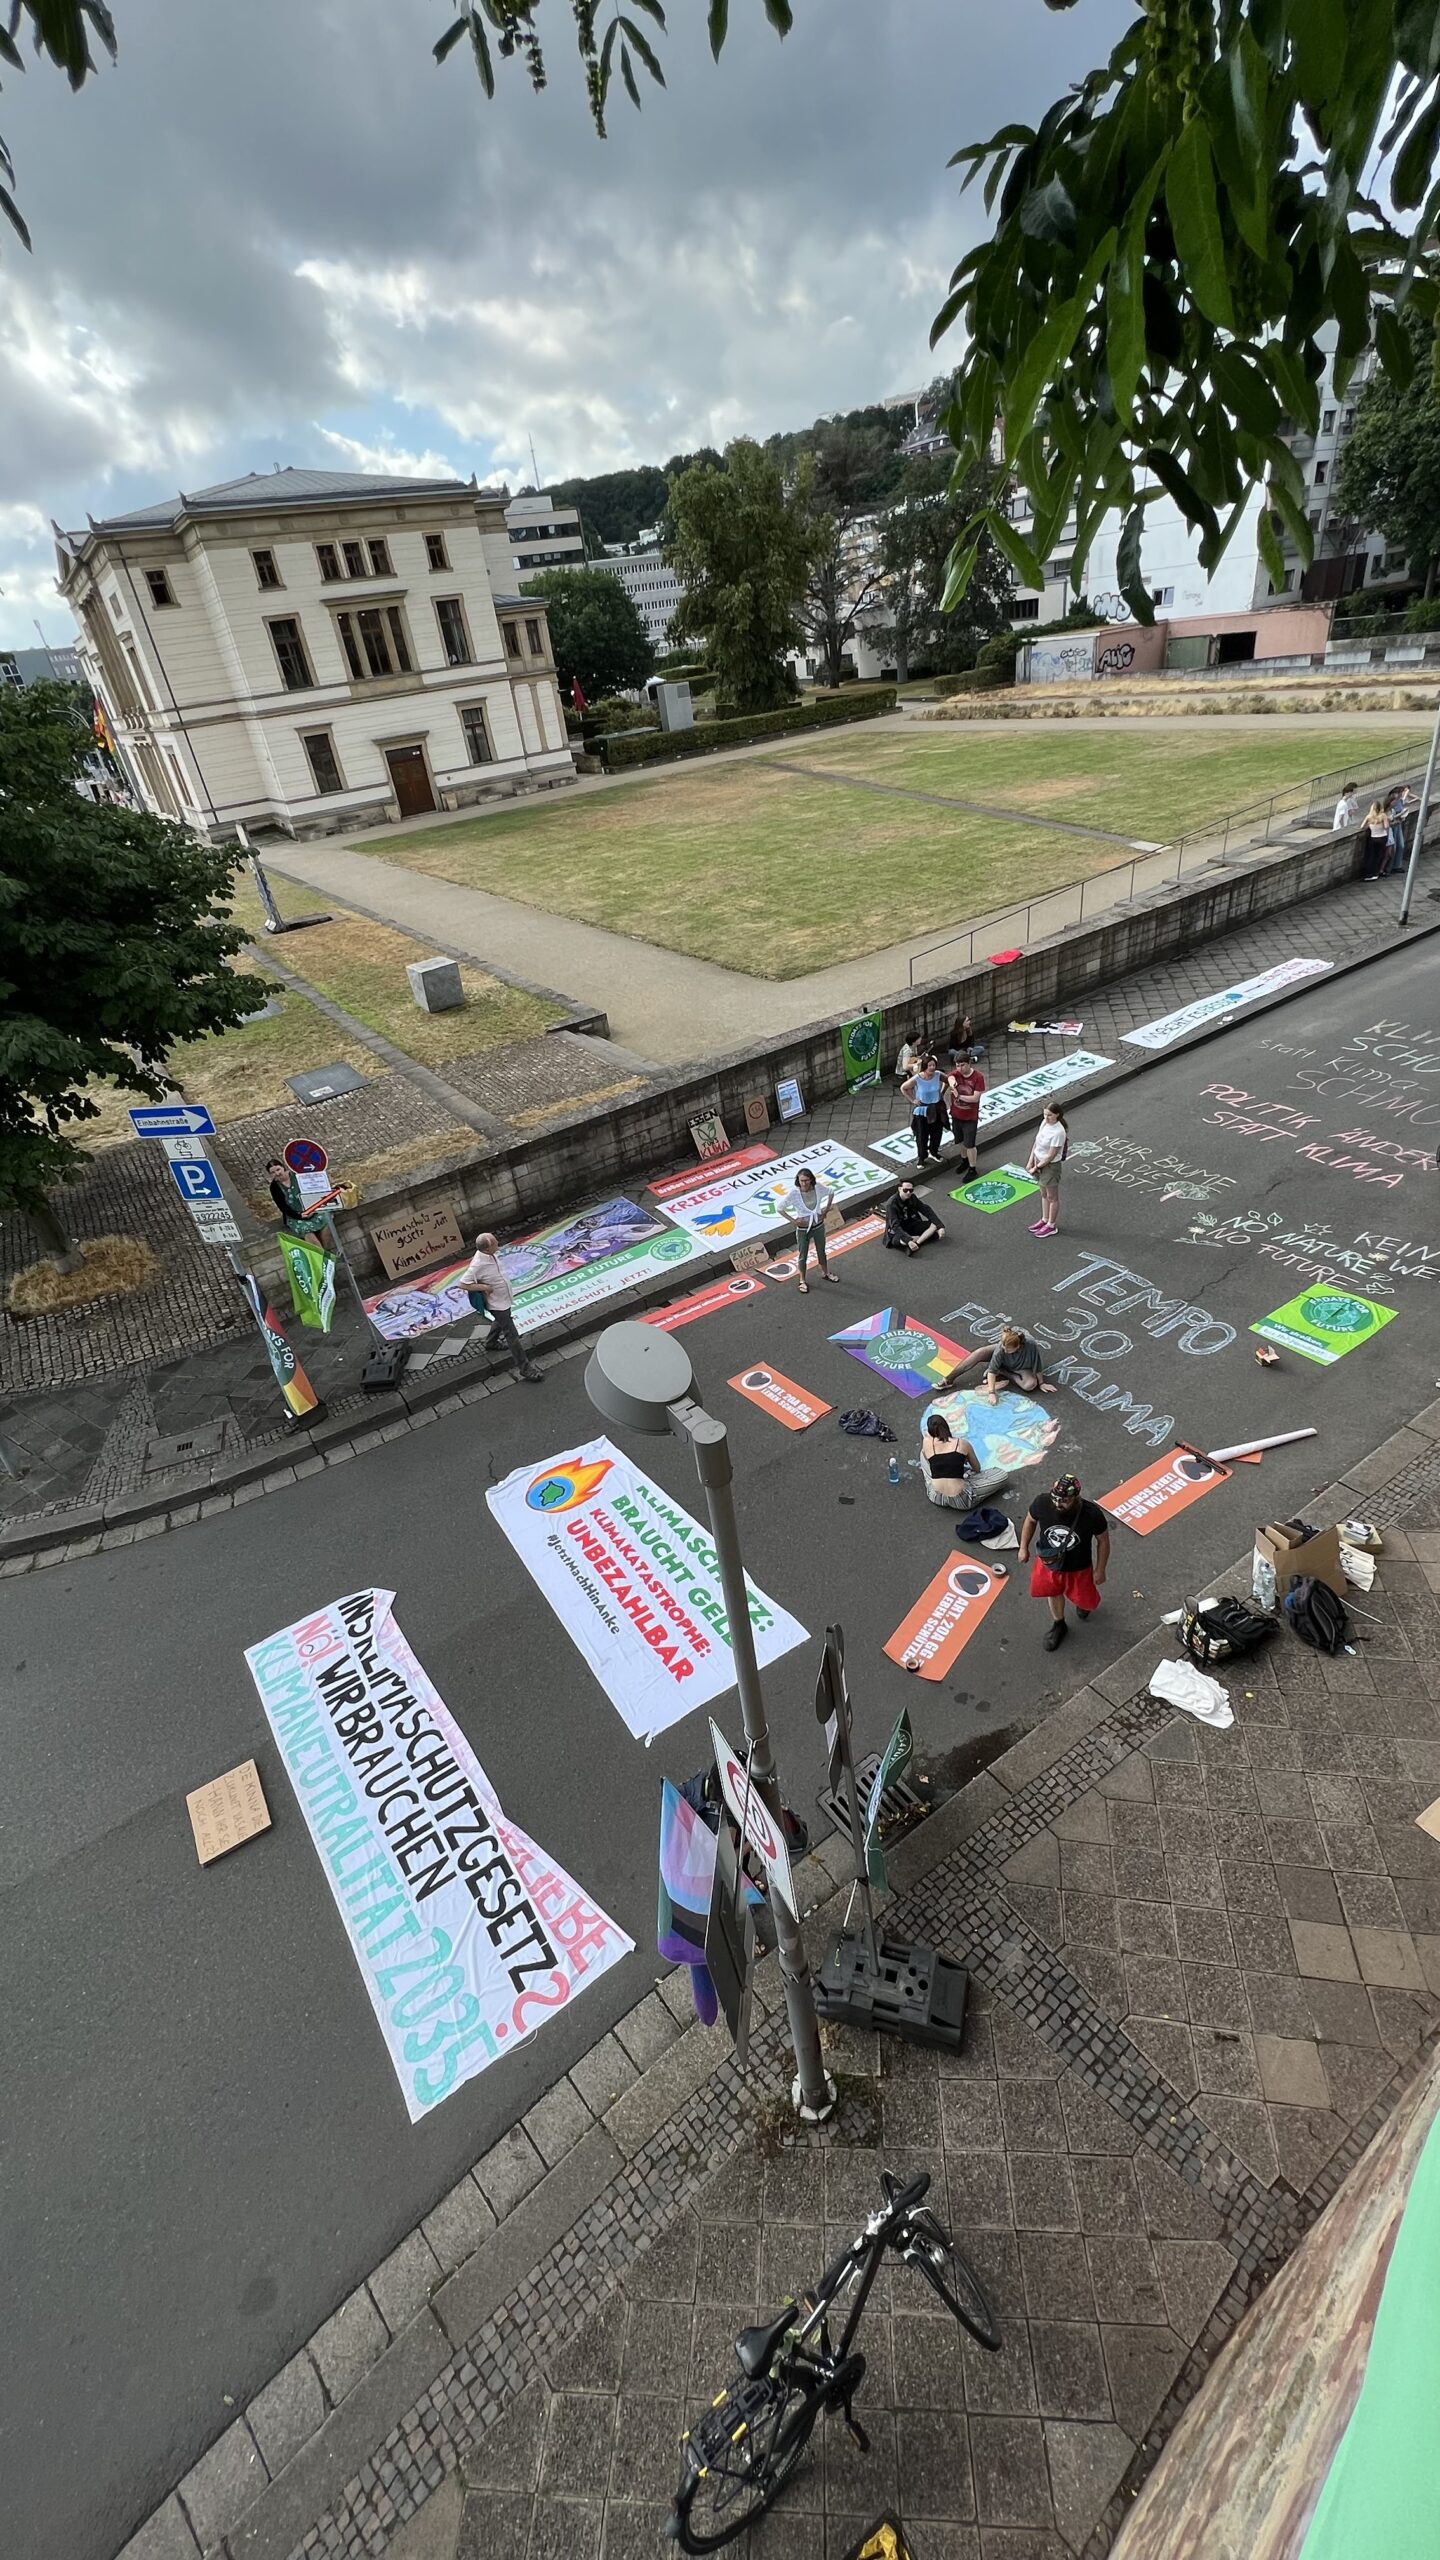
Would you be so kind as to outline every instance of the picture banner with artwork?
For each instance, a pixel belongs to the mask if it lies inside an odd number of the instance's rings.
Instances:
[[[514,1296],[516,1323],[522,1335],[607,1298],[694,1258],[700,1247],[661,1214],[620,1197],[500,1249],[499,1262]],[[366,1311],[383,1339],[395,1341],[470,1322],[475,1313],[459,1280],[470,1256],[366,1298]]]
[[[716,1555],[707,1531],[661,1487],[639,1471],[603,1436],[559,1457],[522,1467],[486,1492],[486,1500],[504,1534],[632,1734],[647,1743],[697,1707],[708,1705],[734,1685],[735,1668]],[[758,1665],[763,1668],[809,1638],[799,1622],[746,1579]]]
[[[844,1145],[815,1140],[806,1146],[762,1164],[710,1181],[702,1181],[667,1204],[670,1219],[699,1243],[731,1246],[785,1227],[781,1204],[794,1185],[798,1173],[806,1168],[841,1201],[881,1188],[874,1166]]]
[[[1332,1365],[1393,1321],[1398,1311],[1346,1292],[1322,1287],[1302,1292],[1272,1314],[1250,1326],[1251,1333],[1320,1365]]]
[[[412,2122],[528,2038],[629,1951],[633,1942],[503,1810],[487,1775],[396,1624],[392,1591],[366,1588],[320,1608],[246,1651],[245,1656],[360,1970]]]
[[[1038,1111],[1059,1091],[1109,1069],[1115,1061],[1083,1050],[1075,1050],[987,1090],[980,1098],[979,1123],[981,1133],[1001,1120],[1032,1107]],[[908,1127],[879,1140],[867,1142],[871,1153],[911,1166],[917,1157],[913,1130]]]
[[[1229,1469],[1196,1452],[1178,1447],[1111,1491],[1097,1497],[1103,1510],[1118,1522],[1143,1536],[1151,1534],[1216,1486],[1229,1480]]]
[[[912,1398],[932,1397],[968,1354],[966,1348],[889,1306],[832,1335],[830,1339],[859,1362]]]

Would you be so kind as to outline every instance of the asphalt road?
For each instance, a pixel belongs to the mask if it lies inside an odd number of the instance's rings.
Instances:
[[[578,1362],[231,1515],[5,1585],[0,1615],[5,1803],[0,1825],[0,1934],[8,1986],[0,2245],[9,2305],[0,2357],[5,2544],[42,2560],[107,2560],[203,2447],[397,2239],[654,1977],[655,1804],[661,1775],[686,1776],[706,1749],[697,1713],[646,1752],[629,1735],[484,1507],[486,1482],[596,1435]],[[731,1426],[751,1573],[813,1632],[844,1619],[862,1745],[876,1748],[903,1702],[931,1756],[1044,1711],[1234,1557],[1258,1518],[1288,1515],[1433,1395],[1440,1349],[1437,1228],[1440,1061],[1429,946],[1311,992],[1074,1110],[1062,1237],[1032,1238],[1026,1208],[952,1211],[949,1241],[908,1264],[870,1244],[837,1261],[837,1287],[773,1286],[683,1331],[702,1391]],[[638,1952],[541,2032],[413,2128],[241,1655],[246,1645],[366,1581],[395,1588],[400,1624],[476,1747],[505,1804],[631,1932]],[[882,1445],[841,1436],[830,1417],[795,1435],[728,1389],[730,1376],[763,1360],[836,1406],[877,1406],[915,1451],[920,1409],[825,1338],[887,1302],[965,1342],[1003,1309],[1046,1331],[1077,1366],[1053,1406],[1054,1444],[1016,1479],[1023,1493],[1066,1465],[1103,1494],[1179,1437],[1206,1447],[1313,1421],[1320,1437],[1236,1475],[1147,1540],[1118,1529],[1103,1613],[1053,1657],[1040,1650],[1046,1615],[1014,1578],[944,1685],[910,1680],[880,1649],[955,1544],[909,1468],[893,1490]],[[1366,1253],[1387,1267],[1382,1286],[1339,1267],[1396,1320],[1328,1370],[1291,1355],[1262,1372],[1247,1328],[1313,1280],[1290,1238],[1310,1224],[1329,1231],[1310,1261]],[[208,1871],[195,1864],[184,1792],[253,1752],[264,1774],[275,1828]],[[812,1643],[766,1676],[788,1794],[807,1810],[820,1777]],[[694,1512],[703,1506],[680,1448],[651,1441],[641,1460]]]

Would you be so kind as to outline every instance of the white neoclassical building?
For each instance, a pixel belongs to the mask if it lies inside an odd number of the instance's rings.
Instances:
[[[518,593],[503,499],[467,484],[285,468],[196,492],[68,534],[55,527],[60,591],[81,627],[80,654],[128,765],[152,808],[218,837],[244,826],[307,837],[574,780],[542,599]]]

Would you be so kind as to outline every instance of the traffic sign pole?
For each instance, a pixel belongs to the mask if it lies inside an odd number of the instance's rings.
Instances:
[[[816,1689],[816,1715],[825,1727],[829,1749],[829,1778],[833,1793],[843,1784],[855,1861],[855,1879],[843,1926],[847,1928],[856,1890],[861,1894],[868,1955],[872,1971],[879,1970],[873,1904],[864,1844],[853,1755],[852,1715],[844,1664],[844,1629],[837,1624],[828,1627]]]

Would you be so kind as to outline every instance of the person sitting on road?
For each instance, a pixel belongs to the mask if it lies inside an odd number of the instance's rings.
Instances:
[[[1006,1470],[982,1470],[973,1447],[953,1434],[950,1423],[938,1412],[929,1417],[921,1442],[925,1490],[932,1505],[967,1511],[992,1498],[1007,1485]]]
[[[988,1351],[983,1348],[970,1353],[943,1382],[945,1391],[978,1385],[992,1403],[1003,1389],[1017,1389],[1023,1392],[1053,1394],[1058,1391],[1055,1384],[1044,1377],[1043,1353],[1038,1342],[1015,1323],[1006,1323],[997,1341]]]
[[[902,1250],[913,1256],[929,1241],[944,1238],[945,1231],[926,1201],[917,1191],[913,1180],[906,1179],[899,1184],[886,1209],[884,1242],[887,1249]]]

